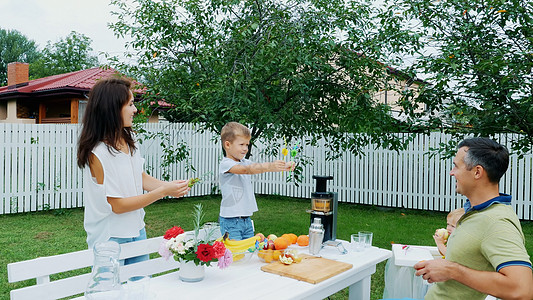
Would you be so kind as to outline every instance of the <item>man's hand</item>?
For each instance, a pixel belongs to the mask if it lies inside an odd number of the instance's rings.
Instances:
[[[452,279],[451,274],[452,276],[451,269],[455,263],[442,259],[433,259],[435,260],[421,261],[414,265],[416,271],[415,275],[420,276],[424,279],[428,281],[429,283],[446,281]]]

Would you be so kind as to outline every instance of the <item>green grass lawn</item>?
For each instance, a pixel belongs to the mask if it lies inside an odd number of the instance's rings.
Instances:
[[[9,299],[9,290],[30,284],[30,282],[7,284],[7,263],[86,249],[86,236],[83,226],[83,209],[68,209],[70,210],[49,211],[0,216],[0,266],[0,299]],[[339,203],[337,238],[348,240],[351,233],[355,233],[363,229],[374,232],[373,245],[391,250],[391,242],[407,244],[434,245],[432,235],[435,229],[446,226],[446,213],[385,208]],[[310,218],[305,209],[310,209],[310,200],[276,196],[257,196],[259,210],[253,217],[256,231],[267,235],[272,233],[279,236],[284,233],[307,234]],[[146,216],[147,232],[149,237],[160,236],[170,227],[176,225],[182,226],[186,230],[192,230],[191,214],[195,203],[203,203],[207,221],[217,221],[220,201],[219,195],[211,197],[194,197],[177,200],[168,200],[160,201],[146,208]],[[376,273],[372,277],[372,292],[371,299],[381,299],[384,286],[384,263],[379,263]],[[523,230],[526,237],[526,245],[529,255],[533,256],[533,222],[522,222]],[[347,299],[347,289],[330,297],[330,299]]]

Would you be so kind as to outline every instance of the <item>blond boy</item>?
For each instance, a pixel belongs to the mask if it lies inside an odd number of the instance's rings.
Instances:
[[[248,153],[251,136],[249,129],[240,123],[234,122],[229,122],[221,129],[221,140],[225,156],[220,163],[219,173],[222,198],[219,217],[220,230],[223,235],[227,232],[231,239],[240,240],[252,237],[254,234],[252,223],[250,217],[258,210],[250,175],[268,172],[290,171],[294,169],[294,162],[286,162],[278,160],[272,162],[254,163],[244,157]]]

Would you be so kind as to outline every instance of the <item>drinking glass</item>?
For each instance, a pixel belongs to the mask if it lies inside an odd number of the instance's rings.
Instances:
[[[364,250],[364,239],[358,234],[352,234],[351,237],[351,248],[353,251],[360,252]]]
[[[358,233],[360,237],[362,237],[365,248],[368,248],[372,246],[372,243],[373,233],[368,231],[359,231]]]
[[[132,300],[144,300],[148,299],[150,284],[150,277],[148,276],[138,275],[140,276],[133,276],[127,279],[127,292],[128,296],[127,299]]]

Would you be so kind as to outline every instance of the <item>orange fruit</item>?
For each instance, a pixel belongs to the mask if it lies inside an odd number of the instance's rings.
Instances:
[[[297,242],[297,235],[293,233],[288,233],[290,234],[286,234],[290,237],[290,240],[288,240],[292,243],[290,244],[296,244]]]
[[[280,254],[281,256],[282,251],[278,250],[274,250],[272,254],[273,258],[273,260],[279,260]]]
[[[309,244],[309,237],[306,235],[300,235],[297,239],[297,244],[300,246],[308,246]]]
[[[297,240],[297,236],[296,235],[292,233],[287,233],[289,234],[284,234],[280,237],[283,237],[287,239],[287,242],[288,240],[290,244],[295,244]]]
[[[290,245],[292,240],[289,234],[284,234],[280,236],[284,238],[289,242]]]
[[[278,250],[286,249],[290,244],[290,243],[287,239],[283,237],[278,237],[274,242],[275,249]]]

